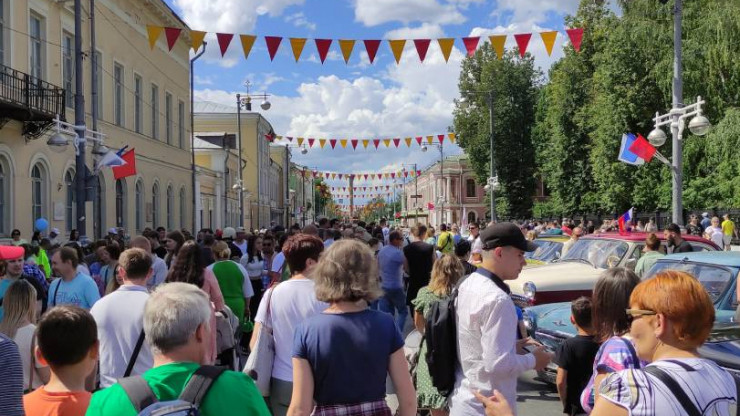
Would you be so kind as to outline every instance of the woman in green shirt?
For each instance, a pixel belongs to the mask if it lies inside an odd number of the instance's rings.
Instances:
[[[239,319],[240,325],[244,323],[245,317],[249,319],[248,311],[249,305],[249,299],[254,296],[252,285],[249,278],[247,270],[240,264],[234,261],[230,260],[231,253],[227,243],[223,241],[218,241],[212,248],[216,262],[208,267],[215,275],[224,298],[224,302]]]
[[[650,270],[660,257],[665,255],[660,251],[661,243],[657,236],[653,233],[648,235],[645,241],[645,247],[642,255],[635,265],[635,272],[640,278],[644,278],[646,273]]]

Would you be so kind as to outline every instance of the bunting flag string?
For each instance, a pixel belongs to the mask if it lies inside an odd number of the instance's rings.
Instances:
[[[353,150],[357,150],[359,143],[366,150],[371,141],[375,149],[378,149],[381,143],[387,148],[393,147],[397,148],[401,145],[402,140],[399,136],[394,138],[356,139],[348,139],[342,138],[338,139],[332,138],[328,139],[324,138],[318,138],[319,147],[323,149],[326,142],[328,141],[332,149],[337,149],[337,142],[343,150],[350,144]],[[313,148],[316,142],[317,138],[309,138],[266,134],[264,137],[269,142],[274,143],[278,142],[283,144],[295,141],[300,148],[306,142],[309,148]],[[435,140],[440,144],[443,144],[446,138],[452,144],[456,143],[456,133],[445,133],[441,134],[420,136],[416,136],[416,142],[419,146],[423,145],[423,138],[426,137],[426,144],[434,144]],[[412,147],[413,137],[404,137],[403,142],[407,147]]]
[[[395,61],[399,64],[407,44],[412,41],[421,64],[425,61],[432,39],[362,39],[370,64],[374,63],[381,42],[387,42]],[[567,39],[576,52],[580,52],[584,32],[584,28],[569,28],[564,30],[565,36],[559,31],[548,31],[538,32],[548,54],[551,54],[558,35]],[[154,49],[164,30],[168,50],[171,51],[184,31],[180,28],[147,25],[147,31],[150,48]],[[437,38],[437,43],[447,63],[456,40],[460,39],[467,56],[473,56],[479,45],[481,36],[456,38]],[[259,36],[264,38],[270,61],[274,61],[284,36]],[[307,41],[311,38],[290,37],[289,40],[294,60],[299,63]],[[337,39],[345,63],[348,63],[353,53],[357,39]],[[316,39],[314,41],[321,63],[324,64],[334,39]],[[507,34],[489,36],[490,45],[500,59],[503,57]],[[520,56],[524,57],[533,33],[513,34]],[[222,58],[225,55],[235,34],[229,33],[215,32]],[[249,34],[239,34],[245,59],[248,59],[255,40],[258,36]],[[189,34],[191,48],[196,51],[202,47],[207,32],[191,30]]]
[[[341,173],[328,171],[305,170],[305,176],[316,178],[321,178],[331,180],[339,179],[340,180],[353,178],[355,182],[385,181],[383,180],[394,181],[394,184],[390,184],[384,183],[361,186],[354,186],[354,191],[366,191],[373,190],[378,191],[383,189],[389,190],[394,186],[399,188],[404,185],[401,183],[395,183],[396,180],[401,180],[421,176],[423,170],[408,170],[404,168],[398,171],[376,173],[372,172]],[[345,191],[351,188],[344,186],[330,186],[330,190],[340,190]],[[301,175],[304,175],[304,171],[301,169]]]

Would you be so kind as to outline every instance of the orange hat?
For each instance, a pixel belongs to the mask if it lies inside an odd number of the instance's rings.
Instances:
[[[13,260],[21,258],[25,255],[25,251],[23,247],[15,246],[0,246],[0,260]]]

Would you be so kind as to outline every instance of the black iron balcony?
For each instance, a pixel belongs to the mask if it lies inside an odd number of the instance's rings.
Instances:
[[[0,64],[0,129],[8,120],[15,120],[23,122],[23,134],[29,139],[37,138],[45,132],[53,123],[54,118],[59,115],[60,119],[65,120],[65,90],[35,77]]]

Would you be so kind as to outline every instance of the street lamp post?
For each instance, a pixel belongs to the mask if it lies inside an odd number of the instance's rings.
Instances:
[[[472,94],[485,95],[489,113],[489,124],[490,146],[490,174],[485,189],[490,192],[490,204],[491,222],[497,222],[495,207],[495,192],[497,189],[499,184],[495,169],[494,146],[494,131],[493,127],[494,121],[493,96],[493,90],[483,91],[478,91],[471,90],[467,91],[460,91],[461,94]],[[460,101],[460,105],[466,105],[467,101],[465,97],[462,97]]]

